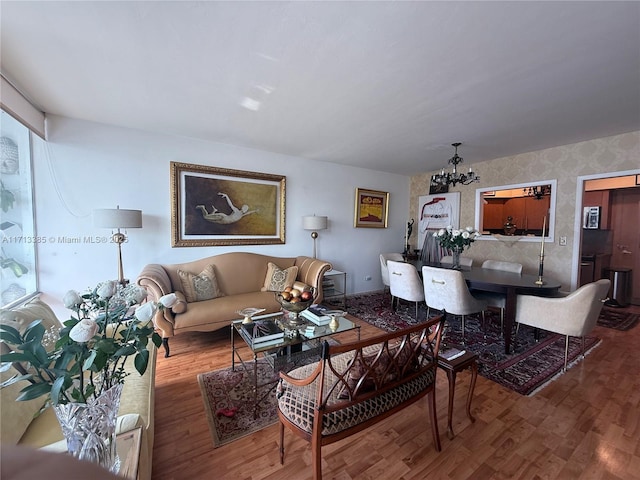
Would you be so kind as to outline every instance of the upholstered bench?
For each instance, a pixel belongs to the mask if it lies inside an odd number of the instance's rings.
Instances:
[[[321,361],[293,370],[287,374],[280,372],[281,381],[278,390],[278,411],[280,422],[280,462],[284,463],[284,426],[311,443],[314,479],[321,479],[321,447],[352,435],[397,412],[426,395],[428,396],[433,440],[436,450],[440,452],[440,444],[435,405],[435,390],[437,366],[437,359],[444,319],[440,316],[422,324],[399,331],[344,345],[332,345],[324,342]]]

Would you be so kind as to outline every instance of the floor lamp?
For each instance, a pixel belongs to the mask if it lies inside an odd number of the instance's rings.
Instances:
[[[328,216],[318,216],[314,215],[310,216],[303,216],[303,228],[306,230],[312,230],[311,236],[313,240],[313,258],[317,258],[316,253],[316,240],[318,236],[317,230],[323,230],[327,228],[328,220]]]
[[[118,247],[118,282],[124,286],[129,282],[124,278],[121,249],[121,245],[125,242],[127,238],[125,234],[121,232],[121,229],[132,228],[142,228],[142,214],[141,210],[136,210],[120,209],[119,206],[115,209],[95,209],[93,212],[93,219],[95,227],[117,229],[112,238]]]

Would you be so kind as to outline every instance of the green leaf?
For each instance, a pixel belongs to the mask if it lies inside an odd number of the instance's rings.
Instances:
[[[18,345],[23,343],[23,339],[18,330],[12,327],[2,324],[4,325],[0,325],[0,340],[4,341],[9,344]]]
[[[34,399],[47,394],[51,391],[51,385],[47,383],[37,383],[28,386],[21,390],[21,394],[16,398],[16,401],[26,401]]]
[[[28,381],[32,379],[34,375],[30,374],[26,374],[28,375],[15,375],[12,377],[6,380],[0,384],[0,388],[4,388],[21,381]]]
[[[85,360],[82,367],[83,370],[91,370],[95,359],[96,359],[97,353],[98,352],[92,351],[91,351],[89,355]]]
[[[60,394],[64,389],[65,377],[64,376],[57,378],[51,386],[50,395],[51,400],[54,405],[59,404]]]
[[[155,346],[158,348],[162,345],[162,339],[159,334],[158,335],[155,331],[152,335],[152,340]]]
[[[140,352],[135,356],[134,363],[136,369],[140,375],[144,374],[147,368],[149,359],[149,351],[145,350]]]

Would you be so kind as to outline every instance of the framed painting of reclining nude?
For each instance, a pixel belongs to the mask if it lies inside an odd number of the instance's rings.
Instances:
[[[171,162],[171,185],[172,207],[171,217],[172,231],[172,247],[186,247],[279,244],[285,244],[285,176],[182,163],[178,162]]]

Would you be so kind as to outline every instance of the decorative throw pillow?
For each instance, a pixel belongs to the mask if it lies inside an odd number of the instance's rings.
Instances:
[[[287,287],[293,286],[298,273],[298,266],[292,266],[284,270],[273,263],[269,261],[264,285],[261,289],[261,291],[274,291],[278,292],[282,291]]]
[[[224,293],[219,289],[213,265],[208,265],[199,275],[195,275],[189,272],[178,270],[184,294],[187,302],[194,302],[212,299],[224,296]]]

